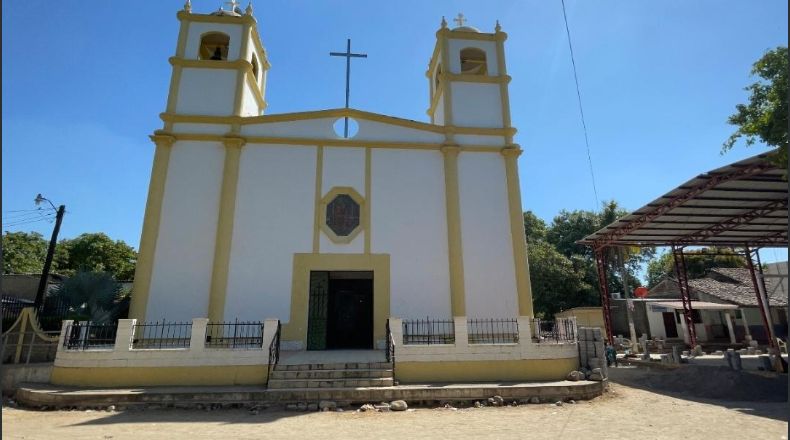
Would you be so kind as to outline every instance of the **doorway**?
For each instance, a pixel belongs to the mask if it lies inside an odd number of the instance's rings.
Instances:
[[[373,349],[373,271],[310,271],[310,290],[308,310],[308,323],[307,350],[346,349]]]
[[[675,313],[671,312],[663,312],[662,315],[666,334],[666,338],[678,338],[677,325],[675,319]]]

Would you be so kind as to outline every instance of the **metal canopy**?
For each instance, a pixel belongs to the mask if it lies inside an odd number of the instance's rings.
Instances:
[[[643,207],[577,242],[599,250],[608,246],[721,246],[786,247],[788,243],[788,183],[784,176],[784,171],[768,160],[768,154],[762,154],[701,174]]]

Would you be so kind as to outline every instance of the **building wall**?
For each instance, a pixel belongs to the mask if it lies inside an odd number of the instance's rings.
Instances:
[[[206,315],[210,287],[217,227],[217,217],[224,160],[224,146],[218,142],[177,141],[172,147],[165,187],[160,226],[154,257],[154,265],[147,308],[146,319],[188,320]]]
[[[452,125],[463,126],[497,128],[503,126],[503,120],[499,85],[495,84],[452,81],[451,85],[452,91]]]
[[[237,71],[231,68],[227,69],[211,69],[183,68],[182,71],[176,108],[176,113],[224,116],[233,114],[237,77]]]
[[[576,323],[578,327],[594,327],[603,328],[605,327],[602,308],[600,307],[578,307],[560,312],[555,314],[555,318],[567,318],[572,317],[576,318]]]
[[[461,153],[458,158],[461,223],[467,317],[510,317],[518,315],[518,306],[516,294],[514,258],[509,216],[504,161],[501,155],[486,153]]]

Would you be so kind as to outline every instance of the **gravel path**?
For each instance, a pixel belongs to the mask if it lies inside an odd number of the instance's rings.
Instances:
[[[403,439],[408,438],[582,438],[586,440],[627,438],[674,439],[727,439],[732,438],[787,439],[787,404],[772,402],[708,402],[683,399],[614,383],[605,395],[595,400],[559,406],[545,404],[498,408],[442,409],[417,409],[404,412],[377,413],[373,412],[303,413],[265,410],[254,416],[245,410],[225,410],[205,411],[172,409],[116,412],[97,412],[59,411],[41,412],[9,408],[2,408],[2,438],[7,439],[129,439],[268,438],[324,438],[336,440],[351,438]]]

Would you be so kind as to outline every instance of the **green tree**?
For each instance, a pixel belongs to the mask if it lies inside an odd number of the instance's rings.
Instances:
[[[536,216],[532,211],[527,211],[523,213],[523,217],[526,239],[528,243],[543,241],[545,240],[547,232],[547,227],[545,221]]]
[[[48,248],[48,243],[41,234],[34,232],[11,232],[5,231],[2,236],[3,274],[37,273],[41,273]]]
[[[550,243],[541,241],[528,244],[528,253],[535,314],[540,317],[551,318],[559,311],[579,306],[596,305],[594,298],[589,296],[590,286],[585,283],[583,274],[568,257],[557,251]]]
[[[129,280],[133,279],[137,255],[136,251],[124,242],[119,240],[113,240],[104,233],[85,233],[73,239],[61,241],[59,245],[63,247],[65,252],[65,260],[59,262],[59,272],[69,275],[82,271],[107,272],[113,275],[118,280]]]
[[[684,259],[686,263],[686,270],[689,278],[699,278],[703,277],[713,268],[733,268],[746,267],[746,261],[742,256],[734,254],[732,250],[728,248],[717,248],[714,247],[687,251],[684,254]],[[652,287],[659,283],[667,275],[675,276],[674,260],[671,252],[667,252],[658,257],[651,259],[647,266],[647,275],[648,287]]]
[[[118,319],[120,311],[126,307],[122,287],[109,272],[93,272],[79,271],[66,280],[54,290],[53,295],[59,296],[74,308],[76,314],[71,318],[82,319],[88,319],[92,321],[101,322],[113,321]]]
[[[750,93],[748,104],[736,104],[736,113],[728,117],[728,123],[739,127],[727,140],[723,146],[722,152],[730,151],[739,139],[744,138],[747,146],[752,145],[759,140],[771,147],[778,147],[774,157],[775,161],[783,168],[787,168],[788,128],[788,47],[780,46],[772,50],[767,51],[753,66],[751,72],[752,76],[758,76],[758,80],[744,89]]]

